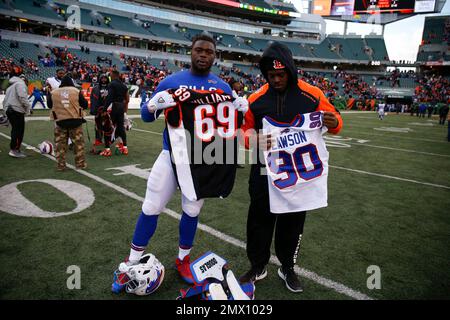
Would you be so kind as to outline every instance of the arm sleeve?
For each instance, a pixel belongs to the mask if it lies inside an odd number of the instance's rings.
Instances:
[[[245,114],[244,119],[244,123],[241,128],[241,137],[240,141],[241,141],[247,150],[250,148],[250,140],[255,133],[254,129],[255,127],[255,120],[253,112],[251,111],[251,107],[249,107],[249,109]]]
[[[141,119],[145,122],[152,122],[156,120],[158,118],[162,111],[160,110],[154,113],[152,113],[149,111],[145,102],[141,102],[140,112],[141,114]],[[152,95],[151,97],[152,99],[154,95],[159,92],[167,89],[163,80],[160,84],[155,90]]]
[[[18,84],[20,85],[16,86],[16,92],[19,100],[25,109],[27,113],[28,113],[31,107],[31,105],[28,99],[27,86],[24,84]]]
[[[90,98],[90,114],[92,115],[96,115],[98,108],[96,107],[98,107],[97,103],[99,98],[95,89],[96,88],[94,88],[91,93]]]
[[[50,93],[47,97],[47,105],[51,110],[53,106],[52,97]]]
[[[81,91],[79,93],[79,103],[82,108],[83,109],[87,109],[88,107],[88,103],[86,99],[84,97]]]
[[[128,112],[128,108],[130,99],[130,95],[129,94],[128,89],[127,89],[125,97],[125,102],[124,100],[125,107],[124,112],[126,113]]]
[[[343,125],[343,121],[341,116],[338,110],[332,105],[319,88],[316,89],[318,90],[316,90],[318,94],[319,102],[318,108],[315,110],[320,111],[322,111],[333,112],[336,116],[338,120],[338,125],[337,127],[332,129],[328,127],[328,132],[332,133],[333,134],[337,134],[341,130]]]

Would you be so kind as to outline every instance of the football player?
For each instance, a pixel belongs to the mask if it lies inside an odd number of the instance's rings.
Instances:
[[[386,107],[385,103],[379,103],[378,108],[378,115],[380,120],[383,120],[385,115],[385,105]]]
[[[216,55],[216,43],[211,37],[202,34],[194,37],[192,41],[191,62],[191,68],[174,74],[163,80],[158,86],[149,102],[141,106],[141,118],[146,122],[151,122],[158,118],[163,109],[171,107],[176,104],[172,96],[167,90],[172,89],[185,88],[210,91],[221,89],[226,94],[233,95],[232,91],[229,85],[210,71]],[[153,166],[148,178],[145,199],[142,206],[142,211],[137,221],[133,237],[129,256],[126,260],[129,265],[137,264],[156,229],[159,215],[167,204],[177,188],[177,181],[172,167],[169,149],[169,141],[167,129],[165,129],[163,135],[163,149]],[[179,250],[175,263],[180,276],[189,283],[195,283],[190,270],[190,254],[198,224],[198,218],[204,199],[190,200],[182,194],[182,212],[179,227]],[[120,275],[115,275],[112,287],[112,291],[117,293],[123,291],[125,286],[122,282]],[[236,98],[233,103],[237,110],[244,111],[248,108],[248,102],[243,98]]]

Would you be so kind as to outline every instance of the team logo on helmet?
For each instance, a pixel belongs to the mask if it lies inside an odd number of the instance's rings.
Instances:
[[[125,286],[125,291],[128,293],[132,293],[140,296],[149,295],[155,292],[159,287],[164,279],[165,269],[159,260],[152,254],[145,254],[140,260],[138,264],[129,266],[125,263],[121,263],[118,269],[114,273],[114,277],[113,292],[118,293],[116,283],[118,284],[118,287]]]
[[[53,155],[54,149],[53,145],[50,141],[46,140],[39,144],[39,147],[41,154],[48,154]]]
[[[273,68],[276,70],[280,69],[284,69],[285,67],[281,62],[277,60],[273,60]]]

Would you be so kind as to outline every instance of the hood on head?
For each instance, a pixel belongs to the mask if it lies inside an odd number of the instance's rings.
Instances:
[[[98,83],[102,84],[101,80],[104,78],[106,78],[107,82],[106,80],[106,84],[109,84],[110,81],[108,76],[106,74],[102,74],[98,79]]]
[[[267,80],[268,71],[271,70],[283,69],[285,68],[289,75],[290,81],[297,82],[297,69],[294,62],[293,58],[292,53],[289,48],[285,45],[279,42],[274,41],[269,43],[268,47],[264,51],[261,59],[259,62],[259,67],[262,73],[266,80]]]
[[[68,75],[66,75],[62,78],[61,83],[59,87],[61,88],[62,87],[75,87],[75,85],[73,79]]]

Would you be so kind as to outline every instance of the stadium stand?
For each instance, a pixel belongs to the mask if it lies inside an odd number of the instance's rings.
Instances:
[[[374,37],[366,36],[364,39],[369,49],[370,48],[373,56],[373,60],[382,61],[387,61],[389,60],[387,51],[384,39],[379,37]]]
[[[13,9],[16,10],[21,11],[25,13],[31,13],[39,16],[53,19],[64,20],[63,16],[65,11],[60,10],[65,8],[58,5],[54,4],[52,8],[46,1],[14,0],[11,3]]]
[[[426,63],[429,62],[450,61],[449,57],[450,55],[449,49],[450,41],[450,16],[439,16],[437,17],[426,17],[425,20],[421,44],[418,51],[417,57],[417,61]]]
[[[299,77],[312,84],[319,86],[332,101],[351,96],[362,101],[371,100],[381,97],[375,88],[399,88],[415,90],[420,99],[432,100],[436,97],[445,100],[448,88],[448,79],[423,78],[417,79],[416,75],[397,71],[387,73],[383,68],[368,70],[361,67],[352,71],[332,65],[338,63],[369,65],[371,61],[390,62],[383,37],[371,35],[365,37],[329,35],[322,41],[305,41],[299,38],[268,37],[261,34],[253,34],[191,24],[182,21],[166,20],[129,12],[120,12],[114,9],[90,5],[85,7],[81,5],[81,27],[93,35],[98,32],[103,35],[109,35],[110,40],[93,44],[86,42],[91,36],[83,37],[84,42],[76,41],[72,33],[63,32],[62,28],[53,30],[53,38],[21,33],[20,42],[16,42],[17,33],[12,32],[0,42],[0,74],[5,76],[11,64],[22,68],[31,80],[45,81],[47,77],[53,76],[58,67],[63,67],[68,71],[77,70],[81,81],[92,81],[100,74],[116,68],[123,72],[126,83],[132,85],[143,83],[151,90],[163,78],[169,74],[189,67],[189,45],[193,35],[206,31],[217,40],[218,49],[228,53],[228,58],[222,59],[213,67],[213,71],[226,80],[237,79],[243,84],[246,92],[254,91],[265,82],[254,62],[267,45],[269,39],[275,39],[286,44],[299,62]],[[54,26],[65,25],[67,4],[43,1],[0,1],[0,13],[18,17],[24,13],[29,20],[34,16],[46,17]],[[439,58],[450,59],[447,51],[433,50],[428,46],[440,46],[436,41],[447,41],[449,22],[447,18],[428,21],[424,31],[424,39],[432,38],[433,42],[422,46],[418,54],[418,60],[427,61]],[[285,4],[277,5],[277,1],[245,1],[245,3],[284,10]],[[420,89],[430,83],[439,87],[438,92]],[[124,46],[127,35],[140,38],[141,42],[135,40]],[[442,37],[438,38],[431,36],[442,29]],[[30,32],[31,28],[22,30]]]
[[[450,16],[440,16],[438,17],[426,17],[424,26],[423,37],[423,44],[445,44],[449,45],[450,43],[449,33],[450,29]]]
[[[190,41],[192,35],[205,31],[204,27],[197,28],[174,21],[171,23],[154,21],[152,17],[148,17],[150,21],[134,18],[131,13],[124,13],[120,15],[106,12],[104,8],[99,7],[95,12],[81,7],[81,23],[84,28],[94,27],[108,30],[104,32],[113,32],[118,31],[132,35],[162,39],[168,41],[183,42]],[[296,56],[323,59],[335,59],[359,61],[371,60],[369,55],[364,53],[364,47],[369,46],[374,53],[376,60],[386,61],[388,56],[383,39],[367,39],[366,45],[361,38],[356,39],[331,36],[327,38],[321,43],[309,43],[299,46],[299,41],[281,38],[277,39],[286,43]],[[53,2],[49,5],[42,1],[38,7],[36,1],[28,0],[18,1],[11,1],[21,12],[64,22],[66,15],[67,5]],[[230,48],[261,52],[267,46],[267,39],[259,39],[256,35],[247,36],[227,33],[226,29],[219,33],[211,29],[210,33],[217,34],[222,38],[218,43]],[[246,3],[266,7],[271,7],[264,1],[260,0]],[[146,28],[142,25],[147,21]]]

